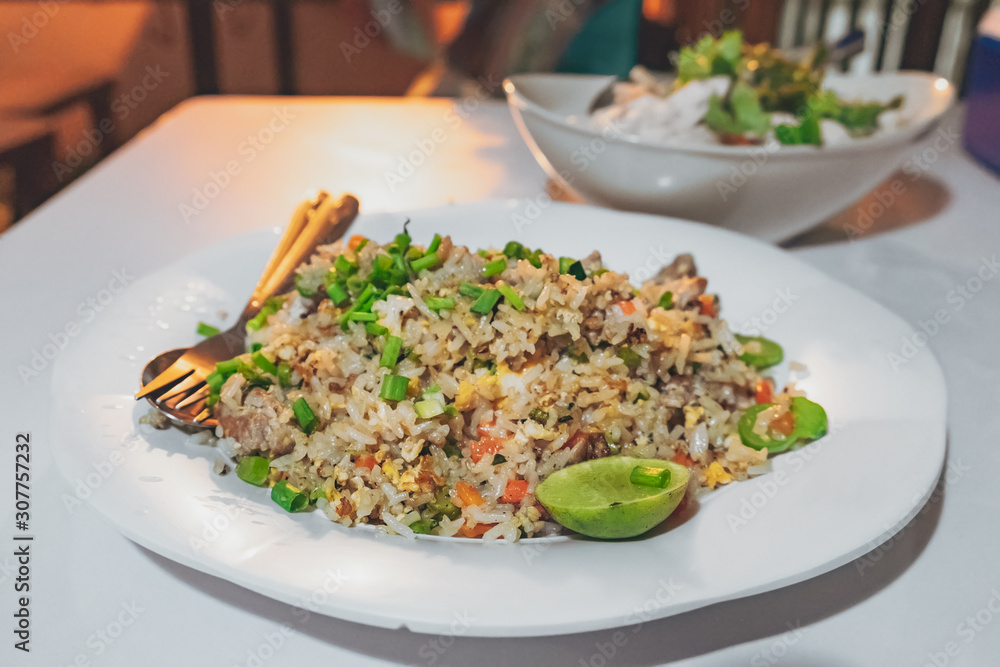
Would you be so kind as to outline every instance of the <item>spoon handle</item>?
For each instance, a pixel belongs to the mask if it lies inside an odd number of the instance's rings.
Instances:
[[[258,281],[263,282],[269,275],[275,271],[283,258],[290,249],[316,210],[331,195],[322,190],[300,203],[293,214]]]
[[[344,235],[357,215],[359,208],[359,201],[348,193],[336,199],[322,192],[318,197],[297,209],[258,283],[240,319],[243,324],[257,314],[267,298],[293,290],[296,269],[313,254],[318,246],[334,242]]]

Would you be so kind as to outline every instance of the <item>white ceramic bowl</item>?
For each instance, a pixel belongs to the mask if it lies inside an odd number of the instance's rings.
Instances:
[[[923,72],[901,72],[859,76],[828,75],[824,85],[846,99],[887,101],[899,94],[906,96],[902,114],[909,120],[905,126],[845,145],[827,147],[783,146],[771,153],[761,147],[727,146],[674,146],[660,145],[570,123],[570,116],[583,117],[594,97],[612,81],[612,77],[556,74],[526,74],[512,76],[503,83],[511,110],[520,132],[546,172],[593,203],[621,209],[655,213],[707,222],[771,241],[779,241],[804,231],[862,198],[903,164],[916,141],[933,132],[957,95],[949,81]]]

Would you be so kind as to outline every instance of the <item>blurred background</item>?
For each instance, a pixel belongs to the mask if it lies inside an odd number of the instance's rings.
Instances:
[[[634,64],[669,72],[676,49],[704,35],[740,28],[750,42],[769,42],[785,49],[836,40],[856,29],[865,32],[864,50],[840,66],[846,71],[928,70],[962,84],[974,28],[992,0],[163,0],[159,1],[49,0],[0,2],[0,228],[5,229],[64,187],[185,98],[204,94],[299,95],[457,95],[479,78],[497,82],[509,73],[541,70],[626,75]]]

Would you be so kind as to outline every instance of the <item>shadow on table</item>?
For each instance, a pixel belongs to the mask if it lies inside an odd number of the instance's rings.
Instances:
[[[927,503],[909,523],[867,554],[830,572],[792,586],[634,626],[561,636],[499,639],[423,635],[404,630],[387,630],[312,614],[304,622],[292,607],[231,583],[177,563],[141,547],[136,547],[170,575],[224,602],[343,649],[399,664],[472,665],[516,664],[567,667],[610,664],[639,667],[690,658],[751,641],[774,636],[786,648],[797,640],[799,630],[847,609],[879,592],[906,571],[926,547],[940,519],[948,461]],[[837,662],[814,661],[794,663],[806,667],[841,667]],[[780,545],[775,545],[775,558],[780,558]]]
[[[948,206],[952,199],[952,192],[943,182],[925,174],[917,178],[901,171],[897,171],[862,199],[819,225],[780,244],[788,249],[851,241],[905,228],[924,222],[936,216]]]
[[[943,182],[925,174],[916,178],[902,171],[897,171],[863,198],[849,207],[809,230],[781,243],[782,247],[790,249],[851,241],[905,228],[930,220],[944,210],[952,200],[952,192]],[[549,179],[546,184],[546,193],[555,200],[570,203],[586,203],[578,194]]]

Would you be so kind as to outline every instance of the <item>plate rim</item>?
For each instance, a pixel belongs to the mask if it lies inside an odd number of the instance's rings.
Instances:
[[[933,493],[946,457],[947,437],[947,388],[940,364],[931,350],[926,348],[923,357],[924,372],[932,373],[940,389],[940,459],[935,465],[933,479],[917,500],[911,504],[905,516],[895,522],[891,530],[883,530],[876,541],[868,541],[809,571],[800,572],[731,594],[697,600],[687,605],[672,607],[667,613],[655,614],[652,618],[661,618],[712,605],[786,587],[815,577],[835,569],[884,543],[916,516]],[[249,589],[284,603],[299,606],[296,591],[262,590],[261,582],[251,573],[225,567],[224,563],[189,553],[170,539],[156,539],[157,531],[149,535],[137,530],[92,499],[89,504],[109,523],[129,539],[173,561]],[[586,206],[591,213],[614,218],[634,218],[667,222],[684,227],[697,227],[700,233],[725,236],[756,246],[758,250],[779,256],[826,284],[846,292],[878,309],[880,313],[912,333],[916,331],[910,324],[881,304],[805,262],[795,255],[758,239],[745,236],[733,231],[689,221],[650,214],[630,213]],[[627,625],[619,615],[562,624],[556,622],[541,626],[511,625],[476,626],[462,634],[480,637],[520,637],[578,633]],[[418,633],[447,634],[447,629],[439,625],[416,623],[404,614],[369,613],[350,606],[351,600],[346,600],[347,606],[312,610],[333,617],[389,629],[405,628]],[[369,218],[381,217],[430,216],[442,212],[454,213],[481,210],[501,212],[511,209],[519,200],[492,199],[481,201],[394,212],[375,212],[364,215]],[[154,279],[156,275],[201,254],[209,254],[230,245],[238,238],[273,235],[273,230],[269,228],[249,231],[194,250],[142,276],[138,280]],[[59,437],[53,437],[53,450],[59,470],[68,481],[74,481],[59,455]],[[579,212],[581,205],[552,202],[556,210]],[[55,361],[54,379],[60,366],[68,364],[73,355],[64,355]],[[52,400],[49,421],[56,417],[60,401]],[[60,397],[53,379],[52,389],[53,399]],[[495,548],[517,548],[517,545],[503,545]]]

